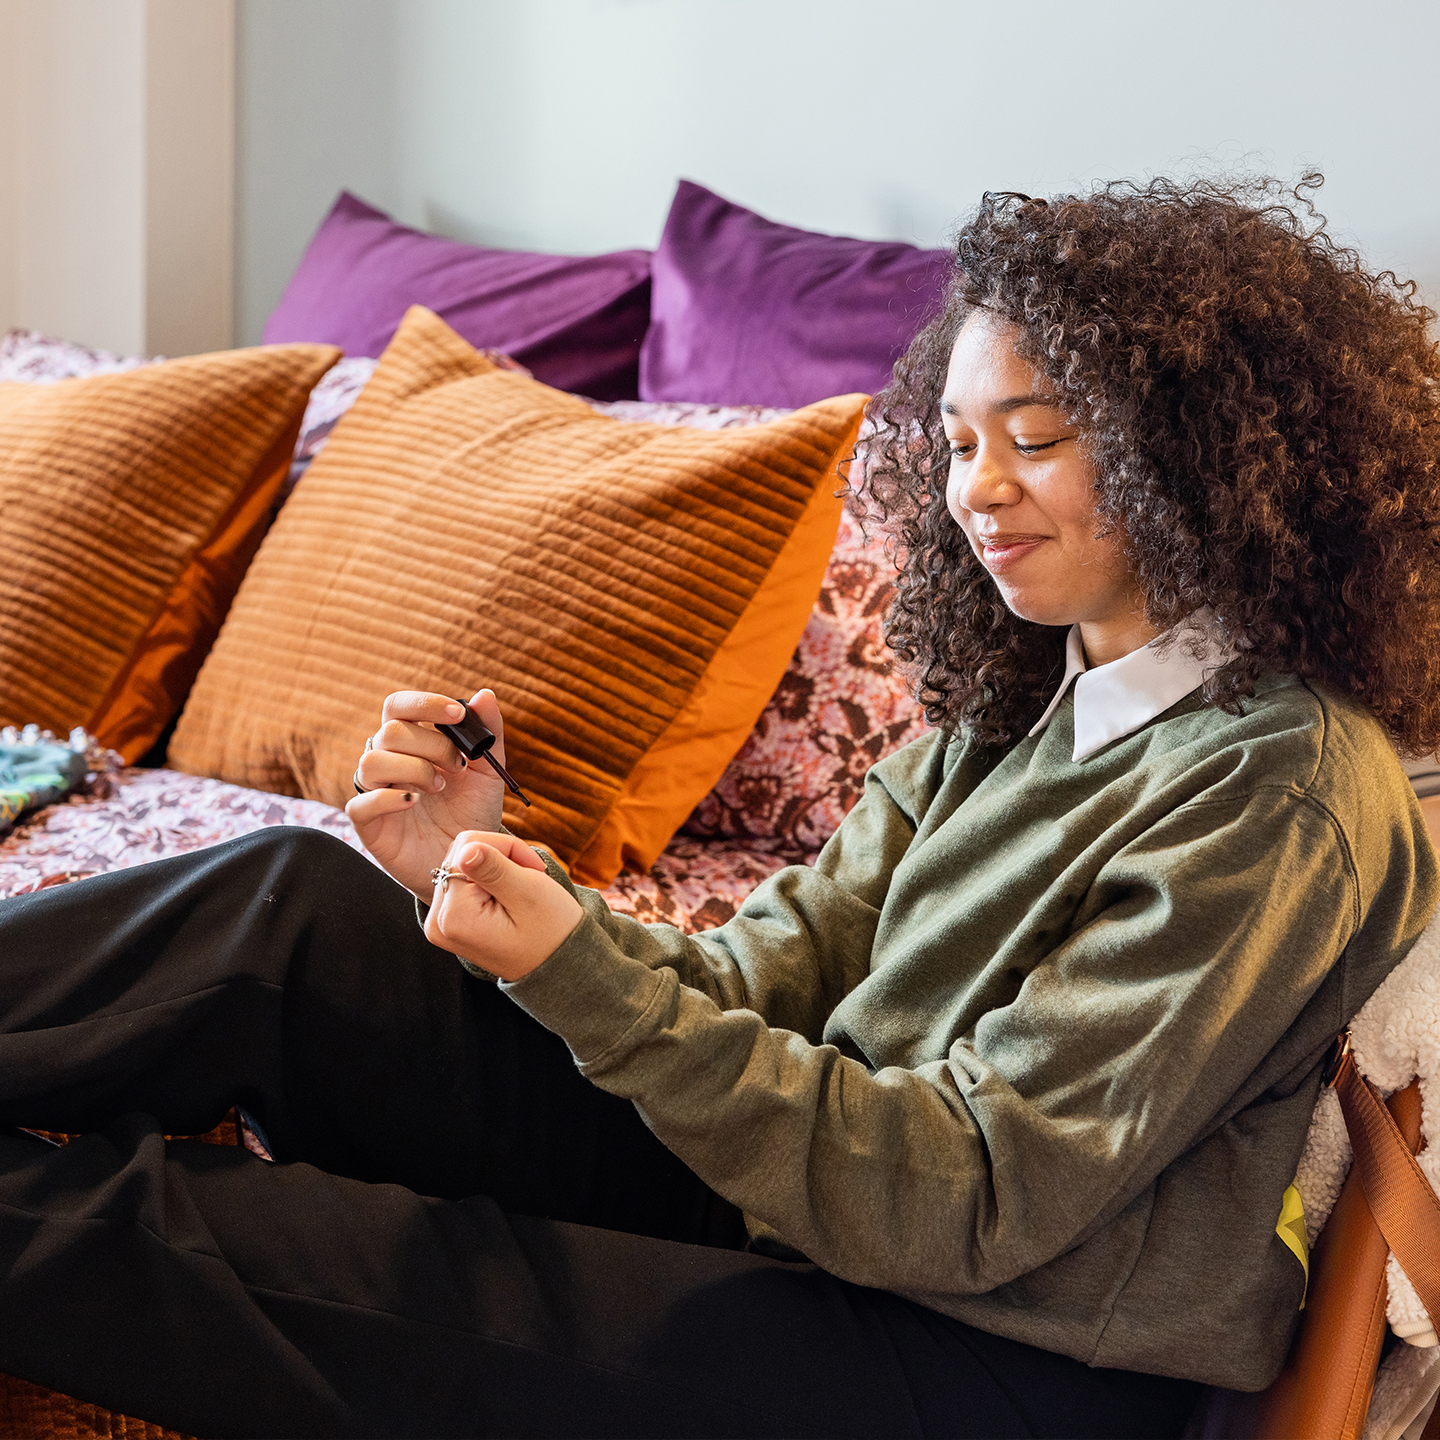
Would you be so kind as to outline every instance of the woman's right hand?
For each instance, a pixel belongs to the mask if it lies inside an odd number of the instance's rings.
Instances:
[[[464,713],[456,699],[431,692],[401,691],[389,695],[383,704],[381,724],[358,761],[355,777],[366,793],[356,795],[345,807],[364,846],[385,870],[427,904],[432,896],[431,870],[441,864],[456,835],[466,830],[497,831],[500,825],[505,787],[489,764],[481,758],[468,765],[452,743],[433,728],[436,723],[457,723]],[[503,724],[494,692],[483,688],[468,702],[496,737],[494,757],[504,764]]]

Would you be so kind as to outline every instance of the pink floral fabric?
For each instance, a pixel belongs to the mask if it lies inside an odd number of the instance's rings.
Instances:
[[[750,736],[715,786],[688,819],[679,833],[690,838],[770,838],[798,852],[818,850],[859,798],[867,771],[875,762],[926,731],[925,719],[883,642],[883,616],[894,589],[894,570],[878,534],[866,534],[858,520],[846,511],[815,607],[788,669]]]
[[[298,437],[294,456],[281,499],[285,498],[323,447],[341,416],[351,407],[379,362],[369,357],[345,357],[325,373],[311,393]]]
[[[103,752],[88,790],[25,817],[0,844],[0,900],[199,849],[273,825],[298,825],[325,831],[364,854],[346,813],[318,802],[280,796],[167,770],[121,769],[118,757]],[[625,874],[604,894],[613,911],[645,921],[666,921],[688,932],[725,922],[757,883],[796,858],[775,845],[711,844],[678,839],[648,874]]]
[[[713,430],[751,426],[782,417],[793,412],[786,409],[749,405],[725,405],[695,402],[596,401],[586,399],[593,409],[618,420]]]
[[[0,380],[30,383],[50,383],[64,379],[127,371],[158,362],[165,357],[122,356],[56,339],[34,331],[15,329],[0,337]]]
[[[793,852],[775,842],[753,841],[698,840],[681,835],[674,838],[648,873],[625,871],[602,893],[612,911],[646,923],[665,922],[688,933],[725,924],[759,883],[788,865],[812,863],[814,853]]]
[[[360,844],[345,813],[320,803],[269,794],[168,770],[116,769],[85,794],[78,794],[35,813],[0,844],[0,897],[6,898],[55,884],[184,853],[271,825],[300,825],[326,830],[358,849]]]

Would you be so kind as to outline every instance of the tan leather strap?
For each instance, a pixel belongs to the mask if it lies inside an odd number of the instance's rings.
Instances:
[[[1330,1077],[1339,1098],[1366,1199],[1378,1227],[1433,1321],[1440,1317],[1440,1201],[1418,1165],[1395,1122],[1371,1085],[1358,1073],[1345,1034]]]
[[[1352,1166],[1311,1257],[1310,1290],[1300,1330],[1284,1371],[1266,1393],[1239,1401],[1227,1436],[1276,1440],[1358,1440],[1364,1425],[1385,1330],[1387,1244],[1370,1212],[1357,1166]],[[1419,1085],[1413,1084],[1386,1102],[1404,1137],[1412,1146],[1418,1143],[1420,1124]]]

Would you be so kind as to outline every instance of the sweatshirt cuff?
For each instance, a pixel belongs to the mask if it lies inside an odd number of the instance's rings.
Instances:
[[[624,954],[588,912],[568,937],[541,965],[516,982],[500,981],[500,989],[541,1024],[564,1039],[583,1069],[604,1068],[642,1040],[678,982],[672,970],[654,970]]]

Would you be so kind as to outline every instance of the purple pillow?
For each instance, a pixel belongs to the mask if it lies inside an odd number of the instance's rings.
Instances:
[[[652,319],[640,356],[639,394],[644,401],[693,401],[795,408],[830,396],[859,391],[873,393],[889,381],[893,363],[937,307],[949,274],[949,252],[819,234],[772,222],[689,181],[680,180],[653,262]]]
[[[650,252],[641,249],[577,258],[475,247],[408,228],[347,192],[342,193],[316,233],[264,329],[263,342],[322,341],[341,346],[347,355],[379,357],[412,302],[428,306],[475,347],[500,349],[520,361],[546,384],[601,399],[635,399],[640,345],[649,322]]]

